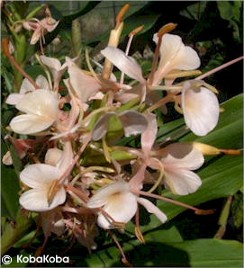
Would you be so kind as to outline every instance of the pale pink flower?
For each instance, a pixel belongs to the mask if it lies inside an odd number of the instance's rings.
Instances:
[[[16,108],[26,114],[19,115],[13,118],[10,123],[10,126],[13,131],[20,134],[33,134],[38,133],[48,128],[54,124],[57,119],[59,111],[58,104],[59,101],[56,95],[50,91],[42,89],[29,93],[24,95],[21,100],[17,102]]]
[[[31,39],[30,44],[32,45],[36,44],[40,39],[41,41],[41,42],[45,43],[44,36],[47,32],[52,32],[57,26],[59,22],[54,19],[50,17],[48,17],[41,20],[35,19],[30,20],[23,23],[23,27],[28,30],[30,31],[30,30],[34,31],[32,36]]]
[[[153,149],[153,146],[156,139],[157,131],[157,127],[156,116],[153,114],[147,114],[146,116],[148,120],[148,126],[141,137],[141,143],[142,151],[137,154],[142,160],[142,164],[133,178],[131,179],[130,184],[136,189],[140,189],[145,176],[146,168],[147,166],[153,169],[159,170],[163,175],[162,181],[165,186],[175,194],[184,195],[195,192],[201,185],[201,180],[199,176],[191,171],[200,168],[204,162],[204,158],[202,152],[201,152],[191,144],[183,143],[174,143],[162,149],[158,150]]]
[[[184,45],[181,38],[177,35],[168,34],[164,34],[162,38],[160,49],[160,61],[157,70],[154,75],[152,85],[159,85],[166,74],[173,70],[192,70],[197,69],[200,65],[200,60],[195,50],[188,46]],[[153,40],[157,43],[159,39],[155,33]]]
[[[154,213],[158,217],[161,222],[165,222],[167,219],[166,215],[157,208],[154,204],[147,200],[139,197],[130,191],[130,187],[129,183],[120,181],[108,185],[102,188],[95,193],[90,199],[87,204],[87,207],[92,208],[102,208],[114,221],[124,223],[128,223],[134,216],[136,212],[138,207],[138,203],[142,204],[146,208],[149,213]],[[113,228],[112,220],[101,212],[99,212],[97,221],[99,226],[104,229],[109,229]]]
[[[163,149],[163,154],[159,155],[164,168],[164,175],[163,182],[165,186],[169,189],[175,194],[182,195],[186,195],[194,192],[200,187],[202,183],[200,177],[195,173],[191,170],[196,170],[202,166],[204,162],[204,158],[202,153],[197,149],[193,145],[184,143],[175,143],[168,146]]]
[[[181,98],[181,104],[185,121],[187,126],[193,131],[193,133],[199,136],[203,136],[207,134],[216,127],[219,117],[219,105],[218,100],[216,96],[213,92],[206,88],[202,86],[196,87],[194,85],[194,80],[191,84],[191,81],[186,81],[183,85],[182,93]]]
[[[58,184],[58,180],[62,174],[59,168],[45,164],[33,164],[26,167],[20,174],[20,179],[22,183],[31,188],[31,189],[24,192],[21,196],[19,200],[20,204],[27,210],[41,212],[50,210],[64,203],[66,198],[66,192],[62,184]]]

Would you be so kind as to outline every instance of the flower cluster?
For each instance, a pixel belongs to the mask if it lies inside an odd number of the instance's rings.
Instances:
[[[166,108],[167,103],[173,103],[176,111],[183,114],[186,126],[196,135],[204,136],[214,129],[217,124],[219,116],[219,107],[215,88],[203,81],[199,71],[200,59],[195,50],[183,43],[181,37],[170,33],[176,25],[169,23],[152,37],[156,47],[150,75],[145,74],[137,61],[129,55],[129,49],[132,39],[138,30],[131,32],[125,53],[115,45],[122,30],[123,23],[118,20],[116,28],[112,30],[109,45],[100,52],[106,58],[101,72],[95,72],[88,58],[89,71],[79,68],[76,64],[76,59],[65,58],[63,65],[58,59],[42,55],[38,57],[40,63],[45,69],[47,76],[39,75],[34,82],[36,87],[25,77],[19,92],[10,94],[6,100],[6,104],[13,105],[20,113],[10,121],[9,128],[16,135],[7,137],[16,148],[16,152],[26,165],[20,174],[20,181],[23,189],[19,201],[24,210],[39,212],[39,223],[48,237],[52,233],[61,235],[68,230],[84,245],[90,249],[96,248],[94,240],[98,232],[98,226],[104,230],[116,228],[122,230],[139,212],[138,208],[141,204],[148,212],[153,214],[163,223],[167,221],[167,215],[146,198],[150,196],[171,202],[160,195],[152,194],[156,189],[163,186],[176,195],[186,195],[196,192],[202,183],[200,178],[194,171],[203,166],[205,149],[219,153],[217,149],[203,144],[171,142],[166,146],[157,144],[158,120],[161,113],[155,113],[156,109]],[[35,31],[31,39],[31,44],[35,44],[42,35],[44,30],[51,31],[57,26],[57,22],[46,19],[28,22],[24,26]],[[126,145],[127,138],[131,136],[141,140],[136,148]],[[4,156],[5,164],[12,164],[10,153]],[[112,72],[113,65],[121,72],[120,78]],[[140,238],[138,217],[136,217],[136,235]],[[150,191],[145,191],[145,185],[150,187]]]

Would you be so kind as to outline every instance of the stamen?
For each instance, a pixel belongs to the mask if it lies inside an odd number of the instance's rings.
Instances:
[[[80,176],[86,173],[94,172],[95,171],[99,171],[107,173],[113,173],[115,172],[114,169],[108,167],[98,166],[90,166],[79,173]]]
[[[72,162],[65,172],[62,175],[59,179],[60,183],[69,175],[76,163],[80,158],[81,155],[89,143],[91,139],[91,134],[87,135],[85,139],[83,144],[77,154],[74,158]]]
[[[69,184],[67,184],[66,186],[65,184],[65,189],[66,187],[67,191],[70,191],[77,195],[83,202],[87,203],[89,199],[81,190],[79,190],[73,186]]]
[[[104,215],[111,225],[113,227],[117,229],[125,229],[126,224],[123,222],[119,222],[114,220],[111,215],[106,212],[103,208],[99,208],[99,209],[103,215]]]
[[[205,155],[217,155],[221,153],[227,154],[230,155],[239,155],[241,154],[241,150],[239,149],[220,149],[210,145],[198,142],[193,142],[193,147],[197,148],[199,150]]]
[[[152,65],[152,69],[148,79],[148,84],[151,85],[153,81],[154,74],[156,70],[158,62],[158,58],[159,58],[161,44],[163,35],[175,29],[177,25],[177,24],[172,23],[168,23],[159,30],[158,35],[158,42],[155,50],[154,57]]]
[[[164,85],[165,86],[160,85],[156,85],[156,86],[149,85],[148,88],[150,90],[162,90],[174,92],[174,91],[177,92],[181,91],[182,90],[182,86],[178,86],[174,85],[170,86]]]
[[[135,35],[141,31],[144,27],[143,25],[138,27],[137,28],[130,32],[129,37],[129,39],[126,47],[125,54],[127,56],[128,56],[132,41]],[[124,74],[123,72],[121,73],[120,84],[122,84],[124,83]]]
[[[165,79],[173,79],[185,77],[192,76],[194,76],[202,74],[203,73],[199,70],[195,70],[191,71],[179,71],[170,73],[165,76]]]
[[[89,55],[88,49],[85,49],[85,57],[88,68],[93,77],[99,82],[100,82],[98,78],[96,73],[92,67],[90,60]]]
[[[123,20],[123,18],[126,13],[130,7],[130,4],[125,4],[119,12],[116,18],[116,24],[115,29],[118,29],[120,25]]]
[[[62,185],[59,182],[59,180],[54,180],[51,184],[49,189],[48,191],[47,198],[49,207],[50,206],[56,194],[60,189]]]
[[[156,182],[155,183],[148,192],[149,193],[151,193],[158,187],[162,180],[164,175],[164,169],[162,164],[160,164],[161,168],[160,170],[160,174]]]
[[[235,63],[244,59],[244,56],[241,56],[224,64],[211,70],[200,76],[194,79],[197,80],[201,80],[221,70]]]
[[[219,149],[219,151],[225,154],[230,155],[240,155],[241,154],[241,150],[237,149]]]
[[[169,23],[165,25],[159,30],[157,36],[158,34],[158,38],[160,38],[165,34],[174,30],[177,26],[177,24],[173,23]]]
[[[139,216],[139,209],[137,208],[135,220],[136,222],[135,230],[135,234],[138,239],[141,243],[145,244],[145,240],[142,233],[140,229],[140,225],[139,220],[140,219]]]
[[[111,31],[109,39],[108,46],[117,47],[119,42],[120,37],[122,32],[124,23],[123,22],[123,18],[130,6],[129,4],[126,4],[120,11],[117,16],[116,19],[116,24],[115,28]],[[102,73],[102,77],[106,79],[109,79],[112,72],[113,66],[111,62],[106,58],[104,64]]]
[[[128,261],[124,252],[118,240],[117,239],[117,238],[112,232],[108,230],[108,232],[110,235],[112,239],[113,239],[119,250],[121,255],[122,255],[122,259],[121,259],[123,263],[127,266],[132,267],[132,266]]]
[[[150,113],[151,112],[155,110],[165,104],[169,102],[174,102],[174,94],[168,94],[168,95],[157,102],[146,110],[146,111]]]
[[[200,215],[207,215],[212,214],[216,211],[213,209],[207,210],[199,209],[195,207],[189,205],[179,201],[173,200],[169,198],[168,198],[158,195],[142,191],[134,190],[132,191],[136,194],[137,194],[146,196],[161,200],[165,201],[166,202],[170,203],[187,208],[192,210],[195,211],[195,214]]]

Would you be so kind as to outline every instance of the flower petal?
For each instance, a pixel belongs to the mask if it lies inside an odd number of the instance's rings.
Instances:
[[[173,143],[166,147],[165,148],[165,153],[167,153],[167,155],[163,160],[163,165],[165,165],[169,170],[170,166],[173,169],[177,168],[184,169],[195,170],[199,168],[203,165],[204,161],[204,157],[200,150],[196,149],[198,148],[193,147],[193,144],[183,143]]]
[[[59,169],[53,166],[45,164],[32,164],[28,166],[20,173],[20,178],[21,182],[30,187],[39,189],[44,188],[48,185],[54,180],[58,179],[62,175]]]
[[[149,200],[142,198],[138,197],[137,199],[138,203],[139,203],[144,206],[149,213],[151,213],[155,214],[156,217],[163,223],[167,221],[167,216],[151,202]]]
[[[53,120],[50,120],[46,118],[41,116],[35,115],[23,114],[25,115],[20,115],[15,117],[11,120],[10,125],[11,129],[16,133],[21,134],[34,134],[42,131],[46,129],[52,125],[53,124]]]
[[[185,46],[182,41],[181,37],[180,37],[176,35],[169,34],[165,34],[162,39],[161,47],[160,48],[161,58],[162,64],[164,61],[164,64],[168,63],[170,64],[170,68],[171,70],[175,69],[184,70],[192,70],[198,68],[200,65],[200,60],[195,50],[188,46]]]
[[[56,95],[50,91],[42,89],[31,92],[30,92],[30,93],[26,94],[16,106],[17,109],[23,112],[30,114],[42,116],[45,116],[49,118],[52,118],[52,120],[56,120],[58,112],[58,99]]]
[[[165,173],[164,182],[165,186],[171,190],[174,194],[182,195],[186,195],[192,193],[193,193],[198,190],[202,183],[200,178],[198,175],[191,171],[180,169],[174,169],[168,170],[165,166]]]
[[[50,210],[65,202],[66,197],[66,193],[63,187],[56,193],[56,194],[51,204],[48,204],[47,193],[48,195],[47,189],[32,189],[27,191],[22,194],[19,200],[20,204],[26,209],[31,211],[35,211],[40,212]]]
[[[38,75],[37,79],[36,77],[36,82],[38,86],[42,89],[45,89],[50,90],[48,81],[47,80],[43,75]]]
[[[11,93],[7,98],[5,102],[10,105],[15,105],[22,99],[24,95],[19,93]]]
[[[40,58],[43,64],[50,68],[50,70],[52,70],[59,71],[61,67],[61,64],[59,60],[55,58],[49,57],[47,57],[43,55],[41,55]]]
[[[68,71],[70,78],[70,82],[72,87],[76,93],[78,97],[82,100],[83,103],[86,103],[93,95],[94,97],[101,87],[100,83],[93,77],[84,73],[81,69],[72,62],[70,61],[68,62],[69,68],[68,66]]]
[[[48,149],[46,154],[45,156],[45,160],[44,162],[49,165],[54,166],[58,165],[57,164],[60,160],[62,156],[63,152],[63,151],[57,148],[51,148],[49,149]]]
[[[31,82],[30,83],[29,79],[25,78],[22,83],[21,85],[20,92],[18,93],[23,94],[24,94],[28,92],[34,91],[35,89]]]
[[[195,134],[199,136],[203,136],[207,134],[214,129],[218,122],[219,116],[219,105],[218,100],[215,94],[209,90],[203,87],[197,90],[191,89],[189,83],[185,83],[183,87],[182,94],[182,106],[184,117],[186,124],[193,132]]]
[[[64,173],[70,165],[72,165],[73,156],[73,152],[72,148],[71,143],[70,141],[66,141],[65,143],[64,141],[64,147],[62,155],[60,159],[57,164],[57,166],[61,172],[62,173]]]
[[[105,136],[108,130],[109,122],[110,117],[112,116],[116,116],[116,114],[112,112],[111,113],[107,113],[100,118],[95,125],[93,131],[92,135],[92,139],[95,141],[99,140]]]
[[[32,189],[23,193],[20,197],[19,202],[21,206],[27,210],[34,211],[45,211],[45,207],[46,209],[48,207],[47,196],[47,190],[45,189]]]
[[[127,137],[131,135],[134,135],[143,133],[147,127],[148,123],[144,115],[136,111],[132,111],[128,110],[130,111],[126,111],[119,114],[119,118],[123,124],[125,136]]]
[[[50,210],[64,203],[66,199],[66,192],[64,188],[65,187],[61,187],[57,192],[53,198],[52,202],[48,205],[47,210]]]
[[[103,209],[109,214],[116,222],[120,222],[125,223],[129,222],[135,214],[137,209],[137,197],[133,194],[130,192],[125,191],[121,191],[119,192],[114,194],[110,196],[109,201],[105,205]],[[111,226],[111,219],[109,219],[101,213],[98,217],[98,224],[101,228],[108,229],[113,228],[113,226]]]
[[[115,182],[104,187],[97,191],[90,199],[87,204],[87,207],[92,208],[97,208],[101,207],[106,204],[109,200],[110,197],[115,194],[124,191],[129,191],[129,186],[127,183],[123,182]]]
[[[142,75],[142,70],[140,66],[132,57],[126,56],[126,55],[123,51],[119,49],[114,47],[109,46],[107,47],[101,51],[101,54],[106,57],[109,61],[111,61],[113,65],[120,69],[121,71],[130,77],[142,83],[145,83],[145,80]]]
[[[164,76],[172,70],[194,70],[200,66],[200,60],[196,52],[190,47],[184,45],[180,36],[169,34],[165,34],[162,38],[162,42],[160,48],[160,60],[158,68],[156,72],[155,72],[153,84],[156,85],[160,83]]]
[[[148,124],[146,130],[142,133],[141,138],[141,146],[143,151],[145,155],[149,155],[149,153],[151,150],[156,138],[157,130],[157,125],[156,116],[153,114],[151,113],[146,115],[147,120]]]

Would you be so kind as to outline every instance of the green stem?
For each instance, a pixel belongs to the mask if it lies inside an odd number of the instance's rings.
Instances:
[[[223,209],[222,209],[220,217],[218,223],[220,226],[217,232],[213,238],[220,239],[224,236],[226,229],[227,222],[229,217],[230,211],[232,200],[232,196],[230,196],[228,197]]]
[[[25,68],[26,57],[27,45],[26,36],[23,34],[19,34],[15,39],[15,57],[16,61],[24,71]],[[18,69],[14,68],[14,92],[19,92],[20,87],[23,79],[23,75],[20,73]]]

